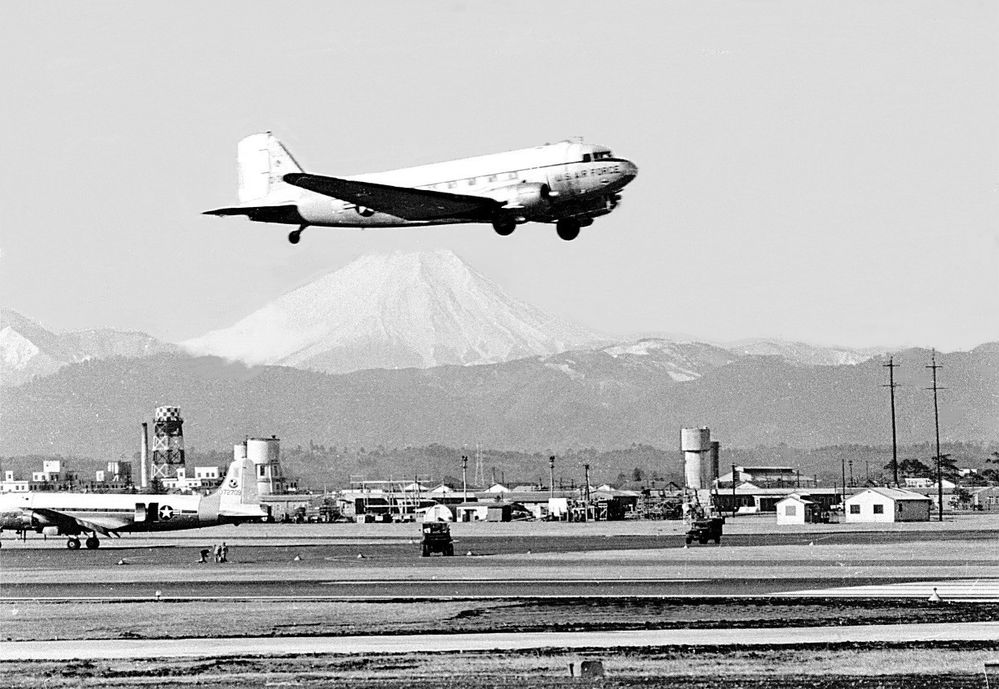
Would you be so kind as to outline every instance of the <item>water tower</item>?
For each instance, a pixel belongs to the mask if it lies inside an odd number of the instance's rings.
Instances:
[[[180,415],[179,407],[171,406],[161,406],[156,409],[154,420],[152,444],[152,452],[150,472],[150,479],[157,479],[176,478],[178,474],[178,469],[185,469],[185,455],[183,435],[183,420]]]
[[[700,428],[681,428],[681,451],[684,457],[684,469],[685,485],[688,489],[699,490],[705,488],[703,474],[712,472],[710,466],[708,472],[703,471],[704,460],[710,456],[712,445],[710,438],[710,430],[705,426]]]
[[[280,440],[273,435],[271,438],[247,438],[245,445],[245,456],[254,464],[257,481],[257,491],[260,496],[285,494],[286,486],[280,465]]]

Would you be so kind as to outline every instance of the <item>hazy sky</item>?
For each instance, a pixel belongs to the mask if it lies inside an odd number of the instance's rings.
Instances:
[[[0,28],[0,302],[56,331],[105,326],[141,330],[173,342],[229,325],[269,300],[369,252],[449,248],[515,296],[592,328],[612,333],[682,332],[717,341],[762,336],[844,345],[922,345],[961,350],[999,336],[999,3],[953,1],[531,2],[202,3],[11,3]],[[636,162],[640,171],[619,208],[567,244],[547,225],[526,225],[504,239],[485,226],[378,230],[308,229],[297,247],[286,242],[287,227],[199,215],[201,211],[236,201],[235,144],[244,134],[272,129],[309,172],[347,175],[529,146],[580,134]]]

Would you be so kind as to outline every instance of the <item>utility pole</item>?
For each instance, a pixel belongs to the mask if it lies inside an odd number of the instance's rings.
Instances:
[[[462,455],[461,459],[462,465],[462,471],[463,493],[462,501],[467,503],[467,469],[468,459],[467,455]]]
[[[550,477],[550,497],[554,498],[554,478],[555,456],[553,455],[549,457]]]
[[[855,482],[853,472],[853,461],[851,458],[848,462],[849,467],[850,485],[851,487],[855,486]]]
[[[841,457],[842,490],[842,494],[841,501],[845,513],[846,506],[845,505],[846,482],[845,459],[844,457]]]
[[[899,484],[898,470],[897,449],[896,415],[895,400],[895,388],[899,386],[894,382],[894,368],[898,367],[893,361],[893,357],[889,357],[889,362],[882,366],[889,369],[889,384],[882,387],[888,387],[890,390],[891,412],[892,444],[892,458],[893,480],[893,486],[897,488]]]
[[[585,486],[585,499],[588,507],[590,501],[590,483],[589,474],[590,464],[584,464]]]
[[[935,363],[935,349],[933,349],[931,355],[931,365],[925,367],[932,370],[932,387],[928,389],[933,391],[936,451],[936,467],[938,490],[938,521],[943,521],[943,498],[942,475],[940,444],[939,418],[938,409],[938,398],[937,391],[945,388],[939,387],[937,383],[937,369],[944,367]]]
[[[738,509],[737,503],[736,486],[737,482],[736,475],[736,464],[731,464],[732,472],[732,494],[733,498],[732,515],[733,519],[735,517]]]

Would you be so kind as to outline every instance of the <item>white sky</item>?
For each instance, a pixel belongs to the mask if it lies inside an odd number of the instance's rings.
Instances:
[[[105,326],[141,330],[173,342],[230,324],[267,301],[371,251],[449,248],[513,294],[552,312],[608,333],[683,332],[718,341],[763,336],[842,345],[921,345],[958,350],[999,338],[999,2],[979,1],[535,2],[201,3],[16,3],[6,6],[0,32],[0,302],[56,331]],[[235,145],[239,137],[272,128],[309,172],[354,174],[528,146],[581,134],[636,162],[640,169],[620,208],[567,244],[548,226],[527,224],[505,239],[486,226],[377,230],[308,229],[296,248],[284,239],[289,227],[202,216],[199,211],[235,202]]]

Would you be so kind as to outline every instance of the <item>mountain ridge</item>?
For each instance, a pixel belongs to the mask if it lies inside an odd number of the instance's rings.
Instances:
[[[156,405],[180,405],[189,443],[221,449],[248,435],[275,434],[292,445],[315,441],[338,446],[418,446],[437,442],[453,446],[477,442],[490,447],[529,450],[552,448],[611,448],[640,443],[673,448],[678,427],[706,425],[728,447],[789,445],[804,448],[890,440],[888,401],[880,360],[855,365],[800,367],[770,356],[748,356],[706,369],[698,379],[675,380],[669,367],[645,355],[614,355],[601,351],[583,350],[486,365],[363,371],[335,375],[277,366],[252,367],[211,357],[166,354],[140,359],[92,360],[68,366],[56,374],[7,391],[0,426],[0,455],[52,453],[115,457],[136,450],[138,422],[148,419]],[[999,440],[999,349],[978,351],[936,355],[946,375],[940,429],[945,440]],[[895,358],[904,367],[896,370],[899,442],[920,442],[933,438],[932,400],[925,390],[927,350],[905,350]]]

